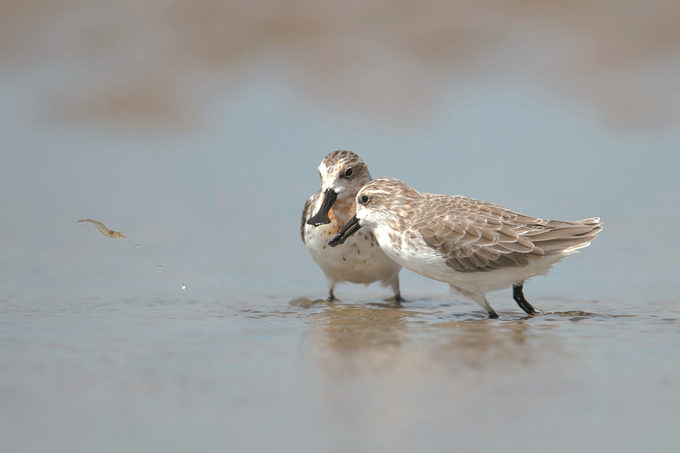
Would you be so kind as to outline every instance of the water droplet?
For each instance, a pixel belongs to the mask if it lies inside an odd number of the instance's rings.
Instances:
[[[138,244],[135,245],[136,248],[140,248],[140,245]]]
[[[164,269],[161,267],[163,266],[159,264],[158,267],[158,269]]]
[[[186,291],[187,289],[186,285],[183,283],[182,282],[181,287],[182,289]]]

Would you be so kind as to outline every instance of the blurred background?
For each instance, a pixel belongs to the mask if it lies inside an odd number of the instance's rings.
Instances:
[[[680,6],[677,2],[395,1],[330,3],[309,1],[267,2],[196,1],[4,2],[0,15],[0,108],[3,143],[1,248],[3,291],[50,290],[100,291],[101,284],[134,294],[149,287],[153,264],[115,241],[106,241],[74,220],[92,218],[128,235],[194,289],[222,290],[241,281],[311,284],[310,291],[324,292],[323,278],[298,238],[299,218],[305,199],[320,188],[316,168],[327,152],[350,148],[365,159],[374,177],[395,176],[424,191],[473,196],[544,218],[572,219],[601,216],[607,231],[580,259],[576,267],[590,266],[586,278],[636,285],[654,279],[656,284],[674,284],[679,265],[669,252],[679,241],[669,228],[678,219],[680,187],[676,177],[680,132]],[[161,280],[151,291],[162,290],[168,282]]]
[[[289,299],[326,297],[326,281],[299,238],[300,217],[305,200],[321,188],[316,168],[328,152],[348,148],[363,157],[374,177],[394,176],[422,191],[478,197],[533,216],[569,220],[601,216],[605,230],[590,247],[526,286],[527,298],[540,309],[560,297],[566,309],[596,310],[589,302],[632,303],[634,316],[666,308],[677,311],[680,202],[680,3],[676,1],[574,1],[500,0],[478,1],[175,1],[27,0],[0,3],[0,207],[0,304],[5,314],[5,375],[0,384],[5,409],[0,413],[18,451],[41,445],[75,451],[69,432],[82,425],[92,428],[84,448],[136,451],[173,449],[157,439],[169,435],[181,447],[221,448],[230,441],[213,434],[230,423],[232,440],[257,439],[265,449],[275,447],[241,424],[268,421],[282,438],[300,439],[294,426],[313,418],[317,436],[305,444],[311,450],[350,451],[375,434],[390,448],[412,445],[395,439],[418,419],[425,432],[449,429],[448,419],[462,424],[469,447],[487,433],[483,419],[513,420],[514,400],[505,400],[505,413],[489,416],[487,379],[510,368],[510,387],[521,394],[527,370],[492,365],[501,355],[544,366],[535,401],[555,401],[566,427],[580,413],[622,429],[641,426],[635,417],[618,419],[620,394],[597,395],[630,365],[649,369],[673,362],[672,341],[651,342],[650,349],[668,353],[654,362],[618,362],[599,375],[598,360],[619,349],[615,341],[579,366],[562,368],[553,361],[571,346],[585,344],[568,333],[543,335],[527,350],[524,330],[453,330],[485,344],[481,362],[451,352],[469,343],[455,338],[446,349],[413,350],[386,368],[350,360],[337,376],[335,354],[355,353],[360,344],[406,344],[402,334],[413,327],[402,314],[345,313],[342,307],[275,320],[242,320],[232,332],[215,318],[253,304],[266,312],[289,307]],[[474,387],[453,417],[438,395],[410,385],[422,379],[434,388],[456,375]],[[676,412],[658,407],[668,394],[638,395],[640,407],[658,415],[645,425],[665,449]],[[137,242],[190,290],[185,293],[129,242],[109,240],[76,219],[93,218]],[[448,286],[402,271],[402,293],[427,311],[426,294],[445,294]],[[647,389],[669,389],[679,395],[677,364],[665,371],[662,385],[651,373],[624,377],[619,391],[644,381]],[[553,378],[561,372],[561,384],[587,393],[587,381],[596,383],[581,407],[558,397]],[[388,296],[385,289],[343,286],[337,292],[349,302]],[[305,392],[320,373],[326,377],[320,403]],[[499,311],[517,309],[506,292],[489,297]],[[234,363],[241,367],[242,396],[229,394]],[[299,341],[313,341],[323,352],[310,353],[300,366]],[[207,320],[198,331],[185,331],[185,321],[195,315]],[[348,337],[319,334],[334,324],[354,332]],[[589,445],[626,449],[647,444],[622,441]],[[143,430],[145,419],[163,418],[164,428]],[[478,308],[463,302],[444,312],[472,312]],[[440,365],[441,358],[463,364],[454,373]],[[539,425],[546,412],[529,412],[526,420]],[[419,409],[395,413],[395,400]],[[44,445],[32,438],[33,428],[47,433]],[[208,343],[183,349],[184,340],[198,338]],[[259,401],[263,385],[276,397]],[[227,337],[202,337],[212,327]],[[174,359],[156,364],[159,350]],[[360,409],[368,397],[376,404],[367,412]],[[353,429],[340,428],[345,420],[359,420]],[[437,435],[420,439],[440,448]],[[425,423],[431,413],[442,417],[434,425]],[[436,369],[429,378],[413,370]],[[641,323],[639,334],[657,329]],[[496,349],[507,340],[517,348]],[[357,382],[370,384],[354,394]]]

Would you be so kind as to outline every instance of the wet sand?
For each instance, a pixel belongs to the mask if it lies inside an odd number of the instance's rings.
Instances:
[[[415,298],[399,307],[381,300],[314,304],[307,309],[286,298],[240,301],[198,298],[192,301],[89,298],[53,300],[4,298],[0,303],[1,331],[2,404],[0,432],[8,451],[219,451],[400,451],[453,449],[523,451],[541,449],[553,451],[671,451],[679,444],[677,399],[680,395],[680,310],[676,301],[534,299],[536,305],[550,312],[530,319],[515,307],[509,298],[499,305],[500,320],[489,320],[470,303]]]

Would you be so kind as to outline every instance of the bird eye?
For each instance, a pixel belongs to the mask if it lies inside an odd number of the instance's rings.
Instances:
[[[369,203],[370,199],[367,195],[362,195],[360,198],[360,203],[364,205],[367,205]]]
[[[348,168],[344,171],[343,176],[347,178],[351,177],[353,174],[353,168],[349,167],[351,168]]]

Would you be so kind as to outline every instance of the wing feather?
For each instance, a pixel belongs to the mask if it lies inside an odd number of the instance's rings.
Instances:
[[[431,198],[422,212],[412,230],[418,233],[428,246],[440,253],[450,268],[462,272],[476,272],[527,266],[533,260],[544,256],[566,252],[589,244],[602,228],[598,217],[574,222],[547,220],[526,216],[487,202],[458,196],[450,197],[440,195],[422,194]]]

